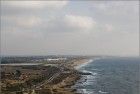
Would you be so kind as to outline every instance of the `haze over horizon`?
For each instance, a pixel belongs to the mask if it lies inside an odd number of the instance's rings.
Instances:
[[[70,1],[64,0],[66,1],[1,1],[1,9],[0,7],[1,13],[1,55],[97,55],[120,56],[139,56],[139,1]]]

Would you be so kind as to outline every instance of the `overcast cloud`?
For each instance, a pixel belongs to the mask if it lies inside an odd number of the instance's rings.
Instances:
[[[101,55],[134,56],[139,56],[139,2],[137,1],[78,1],[1,1],[1,54],[4,55],[48,55],[52,54],[57,55]]]

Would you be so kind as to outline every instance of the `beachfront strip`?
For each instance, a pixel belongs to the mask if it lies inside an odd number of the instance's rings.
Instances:
[[[7,64],[1,64],[1,79],[0,83],[1,89],[1,94],[75,94],[76,90],[71,88],[72,84],[73,86],[77,80],[80,79],[80,78],[82,74],[89,75],[91,74],[87,73],[82,73],[76,70],[75,67],[84,63],[87,63],[89,60],[89,58],[85,57],[76,57],[78,58],[53,59],[49,59],[45,61],[41,62],[37,63],[39,62],[29,64],[29,63]]]

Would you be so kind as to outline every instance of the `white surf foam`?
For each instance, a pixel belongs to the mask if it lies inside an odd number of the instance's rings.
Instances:
[[[75,69],[82,71],[80,72],[91,73],[91,75],[89,75],[83,76],[81,80],[79,80],[79,82],[74,86],[77,87],[79,87],[79,89],[77,88],[77,93],[88,94],[92,94],[95,92],[93,90],[85,88],[85,87],[94,83],[97,75],[99,75],[95,72],[89,71],[84,69],[84,67],[93,62],[100,59],[101,58],[93,58],[95,59],[90,59],[89,61],[75,67]]]
[[[101,91],[97,91],[102,94],[107,94],[109,92],[105,92],[100,90]]]

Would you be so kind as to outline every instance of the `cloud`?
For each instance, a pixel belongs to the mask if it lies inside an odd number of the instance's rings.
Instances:
[[[85,16],[71,15],[65,15],[64,20],[64,21],[67,25],[68,26],[72,28],[82,29],[80,30],[85,29],[83,30],[87,29],[86,30],[92,29],[95,25],[96,23],[92,18],[92,17]]]
[[[21,28],[27,29],[31,28],[31,29],[36,27],[40,25],[42,23],[42,19],[40,17],[36,16],[16,16],[18,17],[12,16],[1,16],[2,20],[2,23],[6,23],[8,28],[8,26],[18,27],[16,28],[20,28],[23,29]]]
[[[13,55],[19,55],[17,54],[26,55],[36,55],[59,54],[65,54],[98,55],[138,55],[139,45],[138,47],[139,38],[138,34],[139,30],[138,11],[138,7],[137,2],[133,3],[134,2],[127,2],[127,1],[116,3],[119,1],[114,1],[104,2],[102,1],[97,3],[94,1],[87,2],[73,1],[15,1],[2,1],[1,12],[1,33],[2,38],[1,42],[2,48],[2,54]]]
[[[105,24],[105,30],[108,31],[112,31],[113,30],[113,26],[110,24]]]
[[[28,28],[32,28],[36,26],[39,26],[40,25],[42,21],[41,22],[41,18],[34,16],[29,16],[31,17],[18,18],[17,20],[17,24],[22,27]]]
[[[99,2],[101,1],[97,1],[91,5],[94,5],[92,7],[98,10],[98,11],[107,12],[109,14],[116,14],[114,15],[118,14],[118,10],[120,12],[119,15],[120,13],[125,14],[129,12],[138,13],[139,7],[138,9],[139,5],[139,1],[127,1],[129,2],[123,1],[105,1]]]
[[[89,16],[85,16],[73,15],[66,14],[66,15],[59,17],[55,17],[51,19],[51,17],[48,21],[44,21],[44,25],[41,25],[45,28],[43,29],[49,32],[71,32],[75,31],[78,32],[89,31],[93,29],[94,29],[94,28],[96,24],[96,23],[93,19],[93,18]]]
[[[47,7],[48,8],[62,8],[67,5],[68,1],[64,0],[66,1],[2,1],[2,4],[12,7],[21,8],[35,8],[35,9],[39,8],[43,8]]]
[[[94,21],[92,17],[88,16],[83,16],[77,15],[67,14],[63,16],[60,16],[56,17],[58,16],[49,17],[46,19],[47,18],[42,18],[36,15],[34,16],[32,15],[28,16],[24,15],[20,16],[2,16],[2,27],[5,27],[10,28],[15,30],[19,30],[21,32],[25,32],[25,30],[28,31],[41,32],[43,34],[49,34],[50,32],[54,33],[53,32],[57,33],[58,31],[58,33],[62,32],[60,33],[66,32],[64,33],[70,32],[68,33],[77,32],[88,32],[94,30],[95,25],[96,27],[96,22]]]

